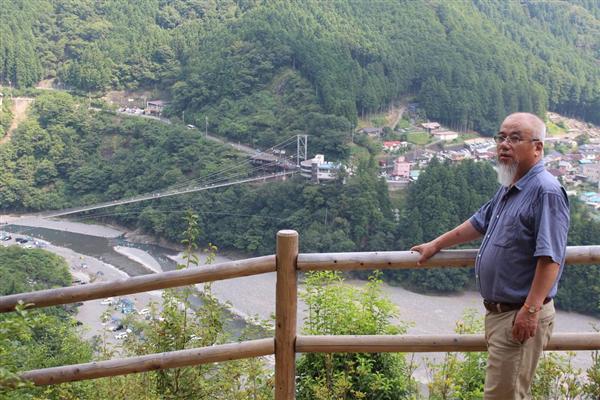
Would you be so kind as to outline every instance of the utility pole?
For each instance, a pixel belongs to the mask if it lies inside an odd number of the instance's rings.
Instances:
[[[185,110],[183,110],[182,113],[182,119],[184,125],[185,123]]]
[[[205,137],[209,136],[208,135],[208,116],[205,116]]]

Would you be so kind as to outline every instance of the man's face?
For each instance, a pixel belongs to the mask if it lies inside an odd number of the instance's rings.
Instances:
[[[518,115],[512,115],[505,119],[500,128],[498,135],[507,139],[497,145],[497,157],[500,168],[507,167],[515,170],[515,176],[513,183],[527,173],[532,166],[537,162],[541,153],[542,144],[534,135],[534,128],[532,123],[526,116]]]

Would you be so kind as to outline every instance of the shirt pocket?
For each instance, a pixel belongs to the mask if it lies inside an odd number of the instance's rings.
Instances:
[[[504,248],[511,247],[515,242],[517,234],[516,229],[516,221],[513,217],[504,221],[500,221],[496,229],[493,239],[492,243],[496,246]]]

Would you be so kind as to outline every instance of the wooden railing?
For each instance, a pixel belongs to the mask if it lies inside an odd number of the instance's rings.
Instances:
[[[39,385],[46,385],[162,369],[188,366],[275,354],[275,400],[295,399],[295,353],[370,352],[453,352],[486,351],[484,336],[479,334],[463,335],[453,334],[427,335],[299,336],[296,330],[297,302],[297,271],[415,268],[419,255],[411,251],[383,252],[298,254],[298,234],[293,230],[278,231],[276,255],[267,256],[211,265],[196,269],[180,270],[82,286],[52,289],[0,297],[0,312],[12,312],[19,303],[30,304],[29,308],[42,307],[128,294],[272,272],[277,272],[276,293],[276,316],[275,337],[263,339],[141,356],[34,370],[21,373],[20,377]],[[600,333],[554,333],[545,350],[600,350]],[[477,250],[447,250],[439,253],[426,262],[422,267],[467,267],[473,265]],[[600,246],[567,247],[566,264],[600,264]]]

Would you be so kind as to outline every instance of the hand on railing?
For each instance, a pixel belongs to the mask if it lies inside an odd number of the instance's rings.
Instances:
[[[414,251],[422,254],[417,263],[418,266],[420,266],[430,258],[434,255],[440,251],[440,250],[433,242],[430,242],[414,246],[409,251]]]

